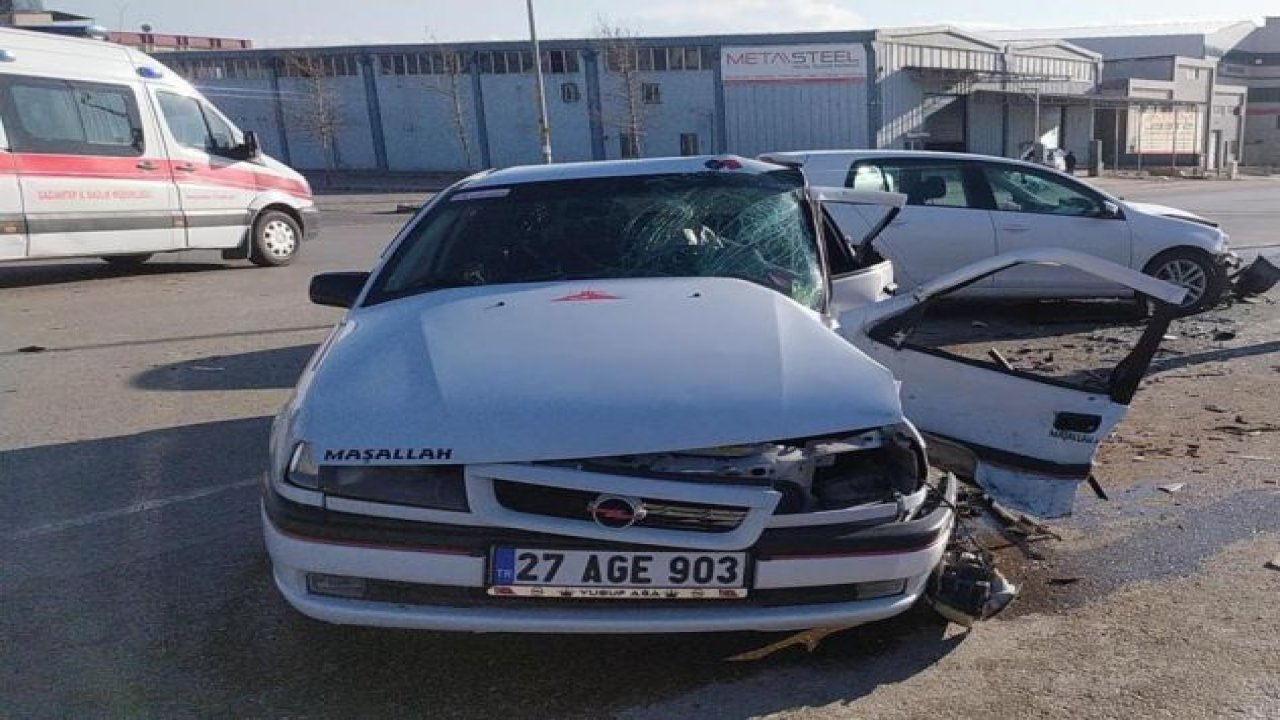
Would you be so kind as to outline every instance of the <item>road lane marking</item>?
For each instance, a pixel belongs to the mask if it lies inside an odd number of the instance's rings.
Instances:
[[[258,484],[261,480],[254,478],[224,485],[208,487],[186,493],[141,502],[122,508],[95,512],[77,517],[24,529],[4,536],[5,541],[26,539],[56,533],[138,513],[151,511],[175,504],[204,498],[209,496]]]

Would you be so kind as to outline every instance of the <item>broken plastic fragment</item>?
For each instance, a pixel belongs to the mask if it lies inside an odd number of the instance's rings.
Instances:
[[[926,595],[928,603],[944,618],[968,628],[978,621],[993,617],[1007,607],[1017,595],[1018,588],[1004,577],[985,553],[981,554],[962,550],[951,550],[946,555],[931,579]]]
[[[803,645],[810,653],[814,652],[820,643],[827,637],[835,633],[855,627],[856,625],[822,628],[815,628],[799,632],[784,639],[754,650],[727,657],[726,661],[734,662],[751,661],[759,660],[789,647]]]

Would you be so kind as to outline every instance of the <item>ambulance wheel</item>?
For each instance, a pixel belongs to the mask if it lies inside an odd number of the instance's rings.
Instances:
[[[121,267],[135,267],[144,263],[152,257],[151,253],[145,254],[112,255],[102,256],[101,259],[114,266]]]
[[[289,215],[279,211],[270,210],[260,214],[253,226],[250,249],[250,261],[260,266],[282,266],[290,264],[295,258],[300,246],[301,230],[297,222]]]

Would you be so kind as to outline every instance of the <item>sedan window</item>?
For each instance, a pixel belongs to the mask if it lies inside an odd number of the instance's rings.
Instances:
[[[439,202],[410,232],[375,283],[370,299],[374,302],[446,287],[573,280],[656,277],[737,277],[774,289],[815,310],[823,306],[826,291],[814,227],[798,175],[790,171],[761,175],[710,173],[600,178],[530,183],[457,192]]]
[[[1054,177],[1015,166],[1004,167],[984,166],[983,172],[991,188],[997,210],[1074,216],[1096,217],[1101,215],[1102,205],[1097,198]]]
[[[907,196],[907,205],[966,208],[976,206],[971,200],[966,187],[963,166],[956,163],[934,162],[905,162],[872,161],[859,163],[850,171],[847,185],[856,189],[881,190],[903,193]]]

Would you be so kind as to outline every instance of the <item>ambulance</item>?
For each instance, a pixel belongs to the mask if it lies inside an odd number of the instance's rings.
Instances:
[[[286,266],[296,258],[302,242],[315,234],[317,211],[305,177],[261,152],[255,132],[240,130],[193,87],[173,71],[141,52],[106,42],[0,28],[0,261],[96,256],[113,264],[137,265],[158,253],[203,249],[220,251],[223,259],[247,259],[261,266]]]

